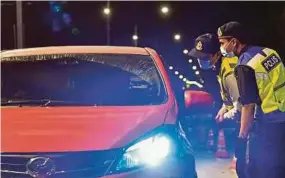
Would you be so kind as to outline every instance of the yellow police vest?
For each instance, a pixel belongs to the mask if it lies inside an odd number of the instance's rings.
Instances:
[[[220,85],[221,91],[221,95],[223,103],[226,105],[227,110],[229,110],[233,108],[233,103],[231,100],[229,93],[226,89],[225,85],[226,77],[232,74],[233,74],[235,66],[236,66],[238,61],[238,57],[227,58],[225,57],[223,58],[222,59],[221,68],[218,76],[218,80]]]
[[[268,48],[263,49],[264,54],[257,54],[246,64],[253,68],[255,72],[257,84],[259,92],[259,96],[261,100],[261,107],[262,111],[266,114],[275,111],[279,110],[285,113],[285,68],[282,62],[280,57],[277,52]]]

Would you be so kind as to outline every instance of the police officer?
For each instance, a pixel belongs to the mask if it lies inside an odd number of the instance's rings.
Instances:
[[[257,126],[255,132],[257,136],[250,141],[250,162],[254,161],[254,167],[249,167],[249,173],[253,173],[250,177],[263,178],[278,178],[285,177],[285,92],[285,68],[277,52],[272,49],[264,47],[252,46],[245,44],[246,36],[245,30],[241,24],[237,22],[229,22],[218,28],[218,35],[220,43],[220,51],[228,55],[236,54],[239,58],[238,65],[235,69],[235,73],[240,94],[240,101],[242,105],[241,122],[241,126],[239,134],[239,138],[243,143],[248,137],[249,132],[253,127],[253,119],[255,115]]]
[[[223,103],[223,104],[218,113],[216,119],[219,123],[227,120],[235,120],[237,123],[237,128],[238,132],[240,123],[237,121],[240,117],[240,111],[241,107],[238,101],[239,97],[239,93],[236,80],[234,74],[234,68],[237,64],[238,58],[233,55],[229,55],[220,52],[220,48],[219,41],[216,35],[211,34],[207,33],[209,34],[204,34],[196,38],[195,43],[195,47],[190,51],[189,55],[197,58],[201,69],[204,71],[212,70],[216,70],[218,75],[218,79],[220,86],[220,91]],[[246,142],[242,146],[244,147],[243,151],[243,155],[237,159],[237,173],[240,178],[245,178],[245,154]]]

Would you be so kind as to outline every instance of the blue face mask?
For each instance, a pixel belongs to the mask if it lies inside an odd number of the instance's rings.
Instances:
[[[211,62],[210,57],[204,57],[206,58],[204,58],[199,59],[198,57],[198,62],[201,69],[206,70],[213,69],[214,67],[213,63],[212,65]]]

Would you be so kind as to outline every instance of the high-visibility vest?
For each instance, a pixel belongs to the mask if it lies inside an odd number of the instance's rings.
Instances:
[[[218,77],[218,79],[220,86],[221,95],[223,103],[225,104],[227,109],[229,110],[233,108],[233,103],[231,100],[229,93],[226,89],[225,85],[226,79],[226,77],[234,73],[234,69],[238,62],[238,57],[227,58],[225,57],[223,58],[222,59],[221,68]]]
[[[259,96],[261,100],[261,107],[262,111],[266,114],[270,113],[274,111],[278,111],[285,112],[285,68],[280,57],[276,51],[268,48],[263,48],[261,52],[256,54],[253,58],[248,61],[247,65],[254,69],[259,93]]]

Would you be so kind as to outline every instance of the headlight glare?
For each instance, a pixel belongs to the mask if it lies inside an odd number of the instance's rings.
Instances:
[[[145,165],[154,166],[158,165],[169,155],[171,148],[171,141],[169,137],[165,135],[161,134],[160,134],[153,136],[139,142],[128,148],[125,152],[117,167],[117,170],[124,169],[132,168]]]

